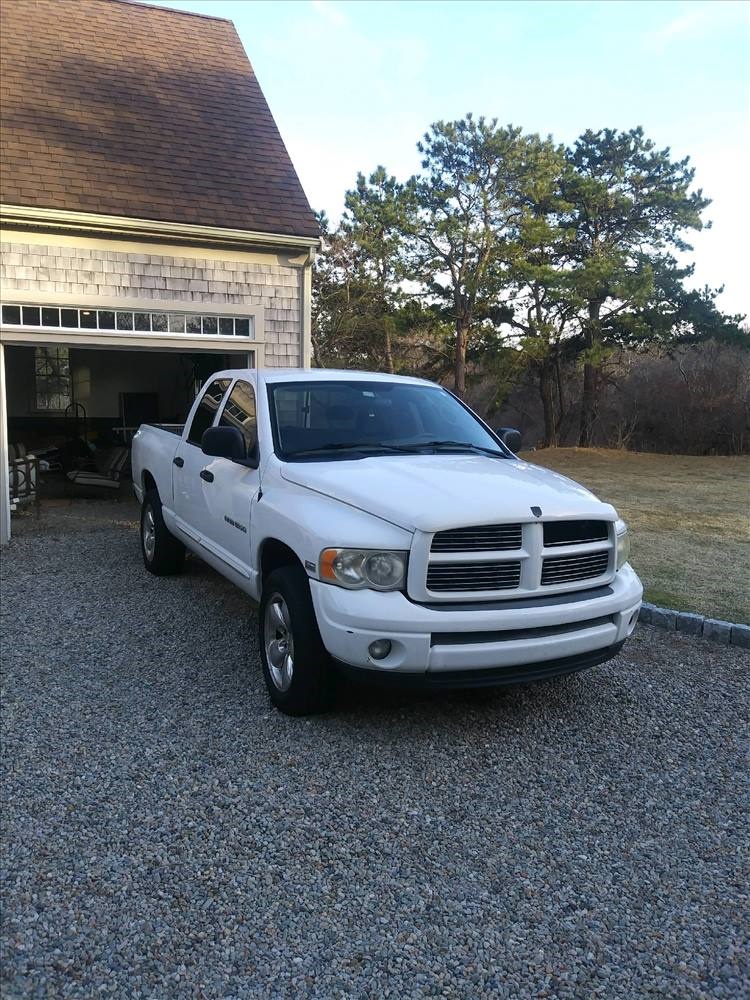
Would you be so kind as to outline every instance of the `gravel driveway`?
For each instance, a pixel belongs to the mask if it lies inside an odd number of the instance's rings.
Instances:
[[[588,672],[537,686],[419,698],[346,688],[336,713],[310,720],[287,719],[269,708],[257,659],[253,604],[196,559],[179,579],[154,579],[141,568],[134,505],[104,503],[50,508],[40,522],[25,520],[3,561],[4,957],[5,997],[241,998],[588,997],[733,998],[748,994],[747,776],[744,765],[750,659],[742,651],[642,628],[620,658]]]

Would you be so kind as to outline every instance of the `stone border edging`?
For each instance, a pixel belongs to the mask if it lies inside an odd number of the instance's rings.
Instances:
[[[730,645],[750,649],[750,625],[732,623],[689,612],[682,612],[643,602],[638,622],[671,631],[675,631],[688,635],[699,636],[726,645]]]

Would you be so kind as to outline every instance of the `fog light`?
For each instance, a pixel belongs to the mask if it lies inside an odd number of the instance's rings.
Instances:
[[[373,642],[369,645],[368,650],[371,657],[376,660],[381,660],[388,656],[391,650],[392,646],[391,642],[386,639],[381,639]]]

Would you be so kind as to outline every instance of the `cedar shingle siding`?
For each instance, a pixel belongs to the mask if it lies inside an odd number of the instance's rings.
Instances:
[[[301,272],[299,267],[286,264],[271,256],[262,264],[247,258],[218,260],[199,256],[200,251],[185,248],[183,256],[166,256],[146,246],[138,253],[60,245],[25,244],[20,234],[17,241],[4,243],[0,271],[0,280],[6,301],[12,301],[27,291],[42,292],[47,302],[56,302],[60,292],[85,302],[92,302],[92,296],[103,296],[108,302],[125,299],[128,308],[159,309],[163,300],[184,303],[184,310],[200,311],[201,305],[226,305],[228,314],[233,312],[232,305],[261,307],[264,319],[264,364],[269,367],[294,367],[302,364],[300,340]],[[235,349],[255,349],[255,340],[236,340]]]
[[[2,0],[0,103],[3,151],[0,167],[0,197],[4,203],[303,236],[319,236],[319,229],[253,71],[231,22],[112,0]]]

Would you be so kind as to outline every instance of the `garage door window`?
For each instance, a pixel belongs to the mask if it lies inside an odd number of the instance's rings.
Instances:
[[[43,329],[65,329],[110,331],[186,335],[254,338],[254,321],[252,317],[133,311],[116,311],[108,309],[25,306],[5,303],[1,308],[2,324],[8,326],[22,326]]]

